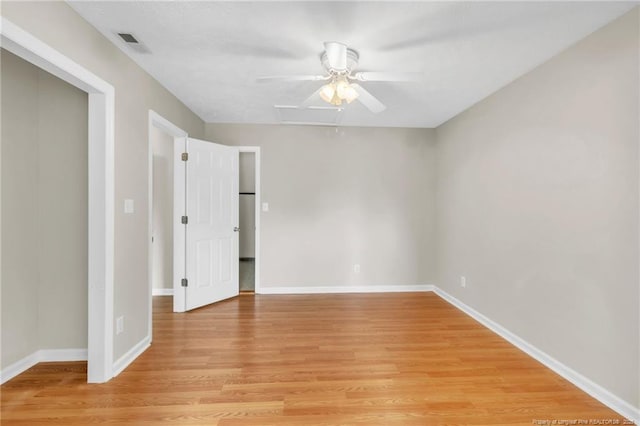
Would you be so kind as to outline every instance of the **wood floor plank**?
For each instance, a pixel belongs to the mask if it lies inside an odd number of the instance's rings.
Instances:
[[[107,384],[86,384],[86,363],[41,363],[0,387],[2,425],[82,425],[93,424],[126,425],[153,425],[157,424],[227,426],[310,425],[531,425],[534,419],[596,419],[624,421],[621,417],[432,293],[380,294],[243,296],[183,314],[171,313],[171,297],[154,297],[154,344],[127,369]]]

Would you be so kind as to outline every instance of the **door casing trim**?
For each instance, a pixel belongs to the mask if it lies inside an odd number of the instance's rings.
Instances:
[[[114,132],[115,91],[114,87],[57,50],[46,44],[4,17],[1,17],[0,25],[1,43],[3,48],[87,93],[88,97],[88,283],[88,319],[87,380],[91,383],[101,383],[110,380],[114,374],[113,357],[114,261]]]

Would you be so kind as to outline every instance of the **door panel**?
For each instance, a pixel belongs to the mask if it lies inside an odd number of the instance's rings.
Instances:
[[[238,183],[239,179],[238,166],[238,151],[234,148],[190,138],[187,143],[189,158],[186,165],[186,191],[188,224],[186,226],[186,272],[188,283],[186,290],[186,309],[189,310],[238,295],[238,233],[233,230],[238,224]]]

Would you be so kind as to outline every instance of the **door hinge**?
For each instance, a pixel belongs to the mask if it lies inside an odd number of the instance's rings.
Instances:
[[[184,279],[181,279],[181,286],[183,287],[187,287],[188,285],[188,280],[186,278],[182,278]]]
[[[181,160],[184,161],[188,161],[188,158],[189,156],[187,152],[185,152],[181,154]]]
[[[181,219],[181,223],[186,225],[187,223],[188,225],[188,216],[182,216]]]

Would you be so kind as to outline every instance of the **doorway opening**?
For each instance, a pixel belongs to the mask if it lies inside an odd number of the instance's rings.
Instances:
[[[148,238],[149,316],[149,336],[152,336],[152,328],[153,296],[174,296],[174,282],[179,279],[180,272],[175,269],[176,262],[182,262],[182,253],[174,253],[174,225],[178,213],[174,212],[174,187],[175,183],[174,158],[176,146],[181,145],[187,136],[187,132],[178,127],[154,111],[150,109],[148,133],[149,170],[148,183],[149,187]]]
[[[255,200],[256,196],[255,185],[255,152],[239,152],[239,225],[240,229],[239,242],[239,291],[242,293],[255,293],[255,230],[256,204]]]
[[[239,244],[239,291],[243,294],[260,294],[260,276],[261,264],[260,241],[261,193],[261,154],[260,147],[254,146],[238,146],[239,156],[239,189],[240,193],[239,208],[240,235]]]
[[[4,49],[0,49],[3,117],[2,136],[2,270],[3,294],[2,305],[2,369],[36,353],[40,359],[60,358],[66,361],[86,361],[88,340],[87,263],[88,180],[87,171],[88,97],[86,93]]]
[[[1,17],[1,40],[3,48],[88,94],[88,111],[87,124],[88,192],[91,196],[87,199],[87,274],[86,278],[88,303],[87,310],[87,381],[91,383],[106,382],[114,376],[113,351],[113,290],[114,258],[114,87],[6,19]],[[58,356],[47,352],[38,351],[1,370],[0,381],[5,381],[39,362],[49,360],[61,360],[69,355]]]
[[[152,125],[149,130],[152,152],[152,194],[153,200],[151,205],[152,221],[151,243],[152,247],[152,262],[151,275],[153,296],[173,296],[173,171],[174,137],[162,129]]]
[[[187,310],[187,290],[189,285],[197,287],[198,280],[202,280],[204,270],[196,269],[198,274],[189,279],[187,271],[187,226],[198,226],[198,215],[190,217],[185,211],[186,193],[196,194],[186,190],[187,163],[199,158],[197,152],[194,156],[187,147],[189,141],[196,147],[202,143],[216,145],[210,142],[189,138],[187,133],[153,111],[149,111],[149,207],[148,251],[149,293],[149,315],[152,315],[153,296],[173,296],[173,312],[183,312]],[[243,243],[243,256],[239,251],[239,240],[235,258],[251,259],[251,274],[252,292],[260,291],[260,148],[253,146],[218,146],[236,151],[237,173],[236,194],[243,192],[251,192],[250,212],[246,212],[249,217],[244,234],[248,234],[249,246]],[[242,201],[237,199],[236,211],[238,215]],[[243,179],[244,190],[240,191],[239,180]],[[238,278],[235,293],[239,294],[240,286]],[[234,272],[240,277],[239,267],[237,265]],[[239,222],[235,231],[241,231]],[[201,215],[205,212],[198,210],[197,214]],[[200,207],[210,205],[199,203]],[[149,319],[150,328],[153,318]],[[241,154],[243,166],[240,166]],[[242,270],[243,278],[246,271]],[[148,335],[152,335],[151,328]]]

